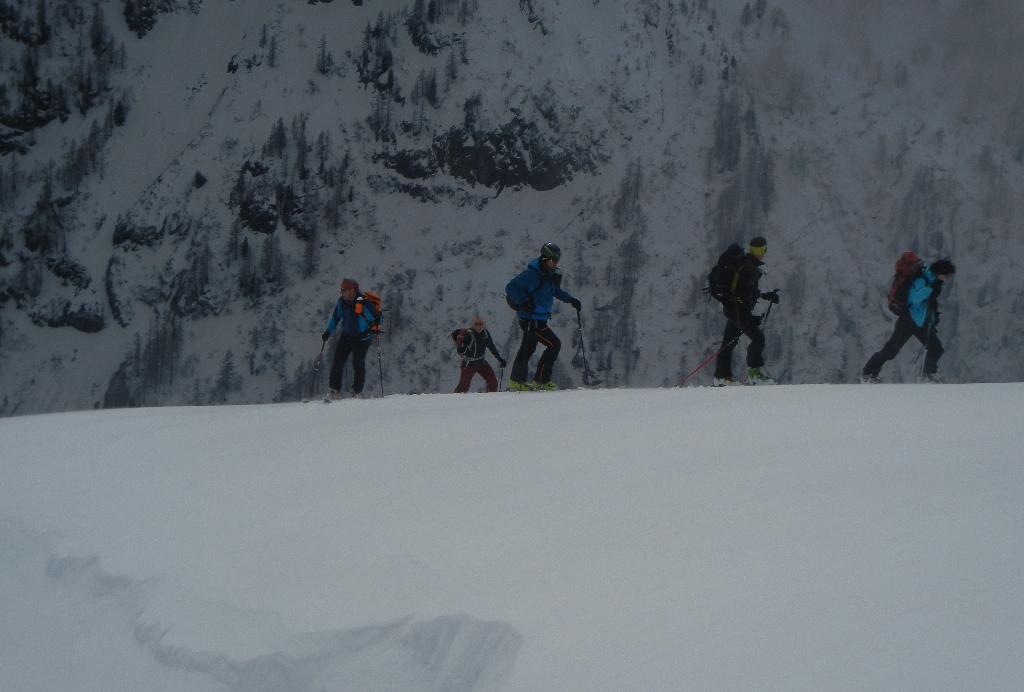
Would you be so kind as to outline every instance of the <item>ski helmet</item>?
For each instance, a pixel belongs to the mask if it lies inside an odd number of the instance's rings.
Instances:
[[[540,251],[540,259],[549,259],[559,261],[561,257],[561,252],[560,248],[557,244],[548,242],[543,245]]]

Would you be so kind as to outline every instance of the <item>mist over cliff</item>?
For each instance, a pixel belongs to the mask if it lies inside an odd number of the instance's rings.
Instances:
[[[726,244],[763,234],[770,242],[763,288],[781,288],[782,301],[767,324],[769,370],[780,382],[850,382],[892,329],[885,299],[895,257],[908,248],[929,260],[950,256],[960,270],[941,296],[942,378],[951,382],[1020,380],[1024,375],[1024,291],[1018,282],[1024,157],[1023,10],[1018,3],[976,0],[894,2],[603,0],[571,6],[532,0],[496,5],[465,0],[282,3],[268,0],[3,1],[0,13],[0,412],[6,415],[96,407],[289,400],[305,395],[339,279],[348,275],[384,297],[386,324],[379,357],[386,393],[451,391],[458,367],[448,332],[483,314],[501,350],[511,357],[519,332],[501,294],[505,284],[549,240],[564,248],[565,286],[581,299],[587,363],[603,386],[669,386],[717,348],[722,320],[717,306],[699,294],[709,268]],[[556,307],[553,326],[565,343],[553,378],[565,388],[582,384],[583,356],[575,314]],[[918,366],[909,346],[882,379],[913,382]]]

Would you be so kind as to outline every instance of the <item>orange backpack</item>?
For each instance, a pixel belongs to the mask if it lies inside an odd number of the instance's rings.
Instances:
[[[381,298],[379,295],[369,291],[365,291],[356,303],[355,310],[357,314],[363,313],[361,302],[364,300],[368,301],[373,305],[378,317],[370,323],[369,332],[376,335],[382,331],[382,317]]]

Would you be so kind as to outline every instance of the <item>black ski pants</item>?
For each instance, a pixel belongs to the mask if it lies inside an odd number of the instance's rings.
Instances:
[[[362,392],[364,386],[366,370],[365,361],[370,345],[370,339],[362,340],[342,335],[338,341],[329,378],[329,386],[332,390],[341,391],[342,374],[348,357],[352,355],[353,376],[352,392],[358,394]]]
[[[528,376],[529,362],[540,343],[546,347],[538,363],[534,381],[540,384],[544,384],[550,381],[553,365],[560,351],[561,343],[559,339],[547,325],[547,321],[519,319],[519,323],[523,336],[520,347],[514,359],[510,375],[512,381],[525,382]]]
[[[943,347],[936,333],[936,328],[934,324],[919,326],[908,316],[898,316],[893,333],[882,349],[871,356],[863,370],[863,374],[877,377],[884,363],[893,360],[910,338],[914,337],[925,346],[925,357],[923,367],[923,374],[928,375],[937,373],[937,363],[944,351]]]
[[[748,368],[758,368],[764,365],[763,353],[765,346],[765,337],[760,328],[761,317],[752,315],[749,310],[739,308],[733,304],[725,304],[723,308],[723,313],[727,320],[723,335],[722,346],[716,361],[715,378],[732,378],[732,357],[733,351],[741,335],[746,335],[750,341],[747,349],[746,360]]]

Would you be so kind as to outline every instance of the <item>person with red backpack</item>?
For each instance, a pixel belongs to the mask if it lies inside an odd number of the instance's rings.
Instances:
[[[945,282],[949,281],[957,270],[949,259],[940,259],[924,269],[914,253],[905,253],[896,264],[897,273],[890,290],[889,308],[897,317],[892,335],[880,351],[874,353],[863,368],[861,382],[867,384],[880,382],[879,375],[883,364],[894,359],[908,340],[913,337],[923,344],[925,352],[922,374],[923,380],[931,382],[936,382],[937,364],[944,350],[936,332],[939,316],[937,299]]]
[[[458,329],[453,331],[451,335],[456,344],[457,353],[462,357],[460,369],[461,373],[459,381],[454,393],[468,393],[473,378],[477,373],[484,379],[488,393],[497,392],[498,388],[498,382],[492,367],[485,359],[486,350],[490,350],[497,360],[501,368],[505,368],[507,364],[498,352],[482,318],[474,317],[471,329]]]
[[[341,333],[339,337],[329,378],[330,393],[327,400],[336,400],[341,398],[341,380],[346,360],[351,354],[354,374],[350,399],[359,397],[364,387],[366,370],[365,361],[373,332],[383,321],[381,312],[374,303],[360,292],[358,282],[345,277],[341,284],[341,296],[336,305],[322,338],[323,342],[327,342],[336,328],[340,327]]]

